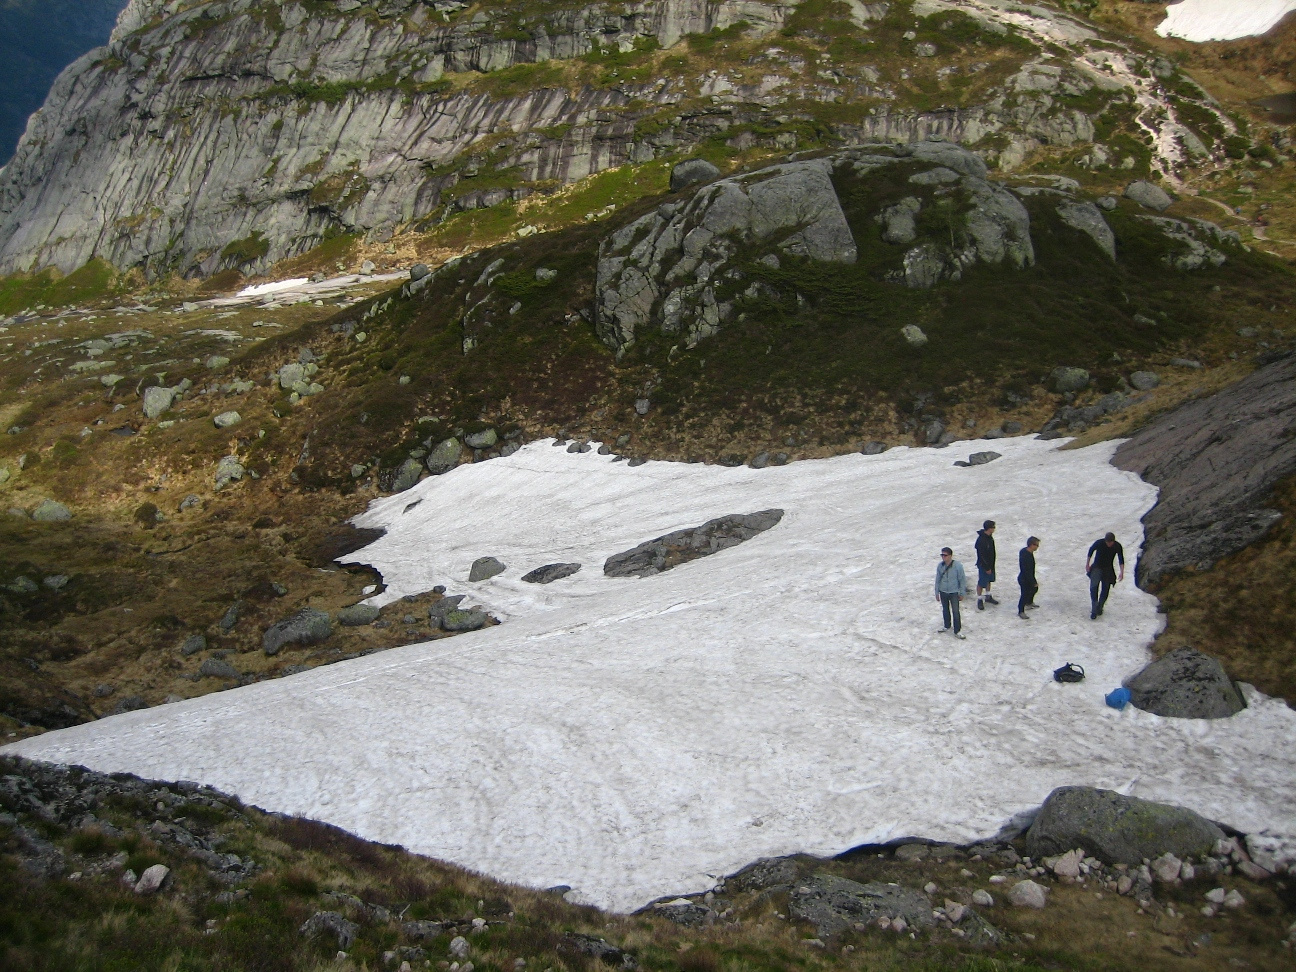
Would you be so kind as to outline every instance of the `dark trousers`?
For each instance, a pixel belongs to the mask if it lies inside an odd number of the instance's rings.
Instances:
[[[1024,613],[1026,605],[1033,603],[1035,595],[1038,590],[1038,585],[1034,584],[1027,585],[1019,583],[1021,592],[1018,605],[1018,613]]]
[[[954,632],[958,633],[961,629],[960,596],[956,594],[949,594],[942,592],[940,595],[944,625],[947,629],[951,627],[951,613],[952,615],[952,624]]]
[[[1099,570],[1091,570],[1090,575],[1090,590],[1092,610],[1101,614],[1108,598],[1113,580]]]

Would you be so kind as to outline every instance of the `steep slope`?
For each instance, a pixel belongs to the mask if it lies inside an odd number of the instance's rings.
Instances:
[[[379,241],[461,211],[544,193],[597,171],[699,150],[730,167],[772,150],[819,147],[879,138],[907,141],[935,134],[975,146],[1000,168],[1013,168],[1039,146],[1086,146],[1101,131],[1111,165],[1135,174],[1176,167],[1203,144],[1183,126],[1138,54],[1055,11],[980,0],[924,0],[879,4],[650,0],[624,7],[551,0],[526,5],[392,0],[220,0],[162,3],[137,0],[124,13],[111,45],[66,70],[0,182],[0,273],[55,266],[68,273],[97,256],[119,267],[204,276],[226,267],[256,270],[338,234],[358,232]],[[1189,88],[1203,118],[1216,120],[1205,96]]]

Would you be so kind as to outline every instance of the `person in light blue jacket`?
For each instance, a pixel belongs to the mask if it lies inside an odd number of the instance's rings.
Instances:
[[[965,640],[965,636],[962,632],[960,604],[966,588],[966,575],[961,563],[953,559],[953,550],[947,546],[941,550],[941,561],[936,570],[935,581],[935,598],[941,603],[944,625],[941,631],[946,632],[952,631],[957,638]]]

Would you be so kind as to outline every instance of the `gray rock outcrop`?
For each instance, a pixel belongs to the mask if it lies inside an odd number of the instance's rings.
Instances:
[[[692,185],[708,182],[720,177],[721,172],[715,165],[703,159],[690,159],[675,165],[672,169],[670,179],[670,188],[672,192],[679,191]]]
[[[936,921],[931,904],[922,892],[894,884],[871,883],[863,884],[823,873],[795,882],[789,895],[789,912],[793,917],[813,923],[820,938],[828,938],[852,928],[857,923],[870,923],[882,918],[903,918],[908,926],[916,928],[933,927]]]
[[[581,569],[581,563],[557,563],[539,567],[523,575],[521,580],[528,583],[545,584],[573,575]]]
[[[263,634],[263,649],[266,655],[275,656],[285,647],[291,645],[310,645],[322,642],[332,636],[332,627],[328,613],[308,607],[268,628]]]
[[[403,492],[411,488],[419,482],[423,472],[424,465],[419,459],[408,458],[397,469],[391,478],[391,492],[396,493]]]
[[[1245,708],[1245,700],[1218,660],[1185,646],[1173,650],[1151,663],[1124,684],[1131,692],[1131,703],[1141,709],[1165,717],[1216,719],[1229,717]]]
[[[200,676],[232,680],[237,680],[241,677],[239,671],[231,664],[223,659],[213,657],[205,659],[199,667],[198,672]]]
[[[65,522],[71,519],[72,515],[68,507],[62,503],[51,499],[44,499],[31,513],[31,518],[38,522]]]
[[[1051,375],[1051,382],[1055,390],[1060,393],[1077,392],[1088,386],[1091,377],[1087,370],[1076,367],[1063,366],[1054,369]]]
[[[437,444],[426,459],[426,466],[431,475],[441,475],[451,470],[458,464],[463,452],[463,447],[458,439],[451,437]]]
[[[779,508],[751,514],[738,514],[713,519],[698,527],[675,531],[608,558],[604,567],[605,575],[611,577],[648,577],[679,565],[739,544],[773,527],[781,521],[784,512]]]
[[[1057,207],[1057,212],[1063,223],[1088,235],[1113,262],[1116,258],[1116,243],[1114,234],[1099,208],[1089,201],[1071,201]]]
[[[155,386],[145,389],[143,396],[143,414],[150,419],[156,419],[171,408],[177,394],[177,388]]]
[[[298,930],[302,936],[310,938],[323,933],[336,940],[337,947],[342,950],[350,949],[359,931],[359,925],[345,918],[340,912],[316,912]]]
[[[488,616],[482,611],[452,609],[446,612],[440,618],[441,628],[448,632],[458,633],[478,630],[485,626]]]
[[[1152,209],[1158,212],[1164,211],[1173,203],[1172,199],[1162,188],[1142,180],[1130,183],[1124,191],[1124,195],[1145,208]]]
[[[1296,472],[1296,355],[1287,355],[1210,397],[1187,403],[1152,422],[1119,447],[1111,461],[1120,468],[1134,472],[1160,489],[1158,503],[1144,516],[1145,544],[1136,569],[1140,585],[1154,585],[1169,573],[1186,568],[1205,569],[1263,536],[1282,514],[1265,504],[1275,483]]]
[[[214,486],[217,492],[231,483],[241,480],[245,473],[245,468],[236,456],[225,456],[219,462],[215,473]]]
[[[1092,787],[1062,787],[1053,791],[1046,800],[1025,836],[1026,853],[1034,859],[1057,855],[1078,848],[1108,864],[1141,864],[1145,858],[1152,859],[1169,852],[1183,859],[1211,853],[1216,840],[1225,836],[1219,827],[1187,808],[1151,802]]]

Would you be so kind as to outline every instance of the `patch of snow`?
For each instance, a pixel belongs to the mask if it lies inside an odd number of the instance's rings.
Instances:
[[[258,297],[283,291],[297,289],[310,282],[308,278],[294,278],[286,280],[267,283],[245,288],[237,293],[234,297],[241,298]]]
[[[1133,559],[1156,489],[1108,463],[1115,443],[1061,452],[1058,443],[1018,438],[796,463],[761,470],[656,462],[636,467],[535,442],[506,458],[465,466],[375,503],[355,522],[389,531],[351,559],[377,565],[390,587],[375,603],[442,584],[506,618],[503,625],[33,737],[4,748],[33,758],[214,785],[267,809],[317,818],[363,835],[533,887],[571,885],[570,900],[626,911],[667,895],[699,892],[756,858],[794,853],[834,854],[857,845],[913,835],[959,842],[990,836],[1063,784],[1089,784],[1187,806],[1248,833],[1262,832],[1281,857],[1296,853],[1296,712],[1247,688],[1248,709],[1224,721],[1175,720],[1105,706],[1102,696],[1149,661],[1148,644],[1161,627],[1155,600],[1128,581],[1117,586],[1103,618],[1090,622],[1083,555],[1093,539],[1113,529]],[[783,522],[745,543],[648,579],[610,579],[601,572],[607,556],[718,515],[784,508]],[[988,516],[998,521],[1000,606],[979,612],[965,600],[966,642],[941,633],[932,587],[939,547],[949,544],[971,573],[974,532]],[[1040,609],[1025,623],[1014,616],[1016,552],[1028,534],[1039,535]],[[581,562],[581,572],[548,585],[522,584],[523,572],[556,562]],[[508,570],[486,582],[468,584],[469,565],[480,556],[498,556]],[[1051,671],[1068,660],[1084,665],[1088,680],[1071,686],[1052,682]],[[951,463],[991,444],[1002,459],[966,470]]]
[[[1195,42],[1229,40],[1265,34],[1290,12],[1296,9],[1296,0],[1182,0],[1167,6],[1167,17],[1155,30],[1162,37],[1172,36]]]

